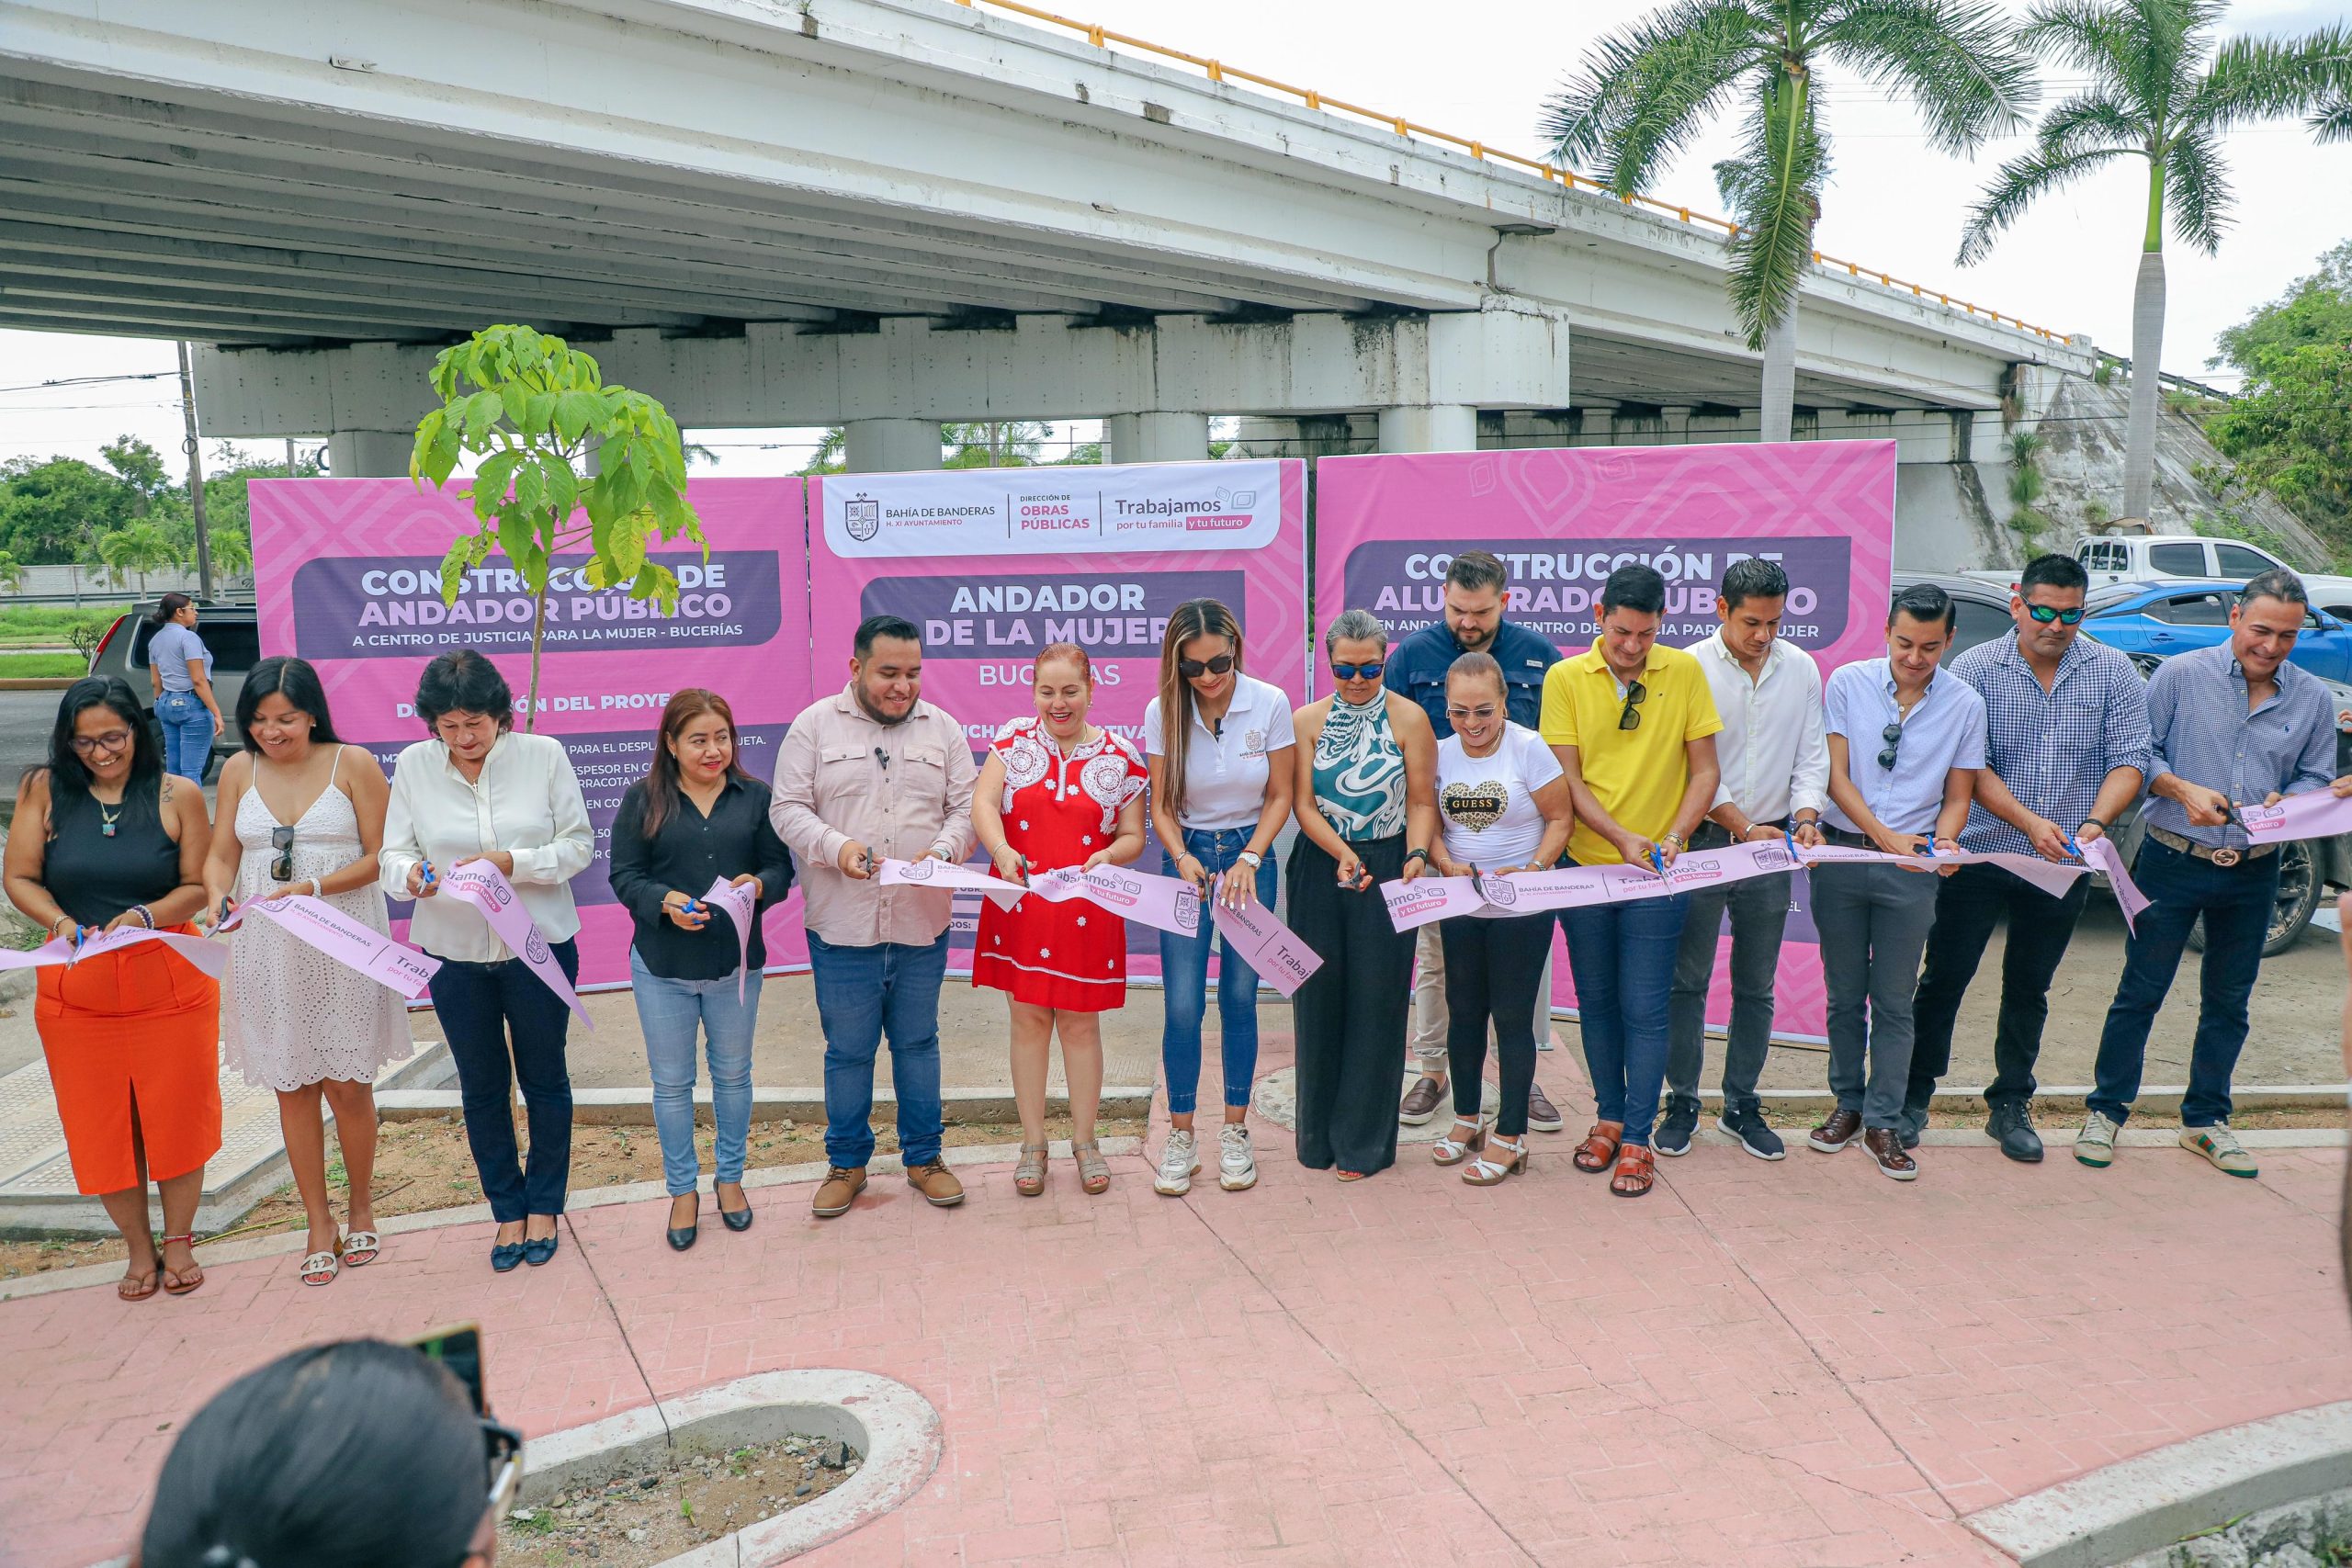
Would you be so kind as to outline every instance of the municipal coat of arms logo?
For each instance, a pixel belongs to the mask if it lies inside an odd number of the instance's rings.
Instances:
[[[875,499],[861,497],[844,503],[844,525],[851,537],[860,543],[871,542],[877,535],[881,525],[880,502]]]

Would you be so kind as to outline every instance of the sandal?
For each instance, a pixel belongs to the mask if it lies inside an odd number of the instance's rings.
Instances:
[[[1474,1186],[1487,1187],[1498,1184],[1510,1175],[1524,1170],[1527,1157],[1525,1134],[1515,1142],[1496,1135],[1487,1140],[1487,1149],[1508,1151],[1508,1159],[1498,1162],[1483,1155],[1462,1172],[1462,1180]]]
[[[1095,1139],[1083,1142],[1072,1142],[1072,1154],[1080,1172],[1082,1189],[1088,1195],[1099,1195],[1107,1190],[1111,1181],[1111,1172]]]
[[[118,1282],[118,1295],[119,1300],[128,1303],[146,1301],[156,1294],[160,1287],[160,1258],[156,1266],[143,1272],[127,1272]],[[143,1288],[135,1288],[137,1281],[145,1281]]]
[[[1645,1195],[1651,1190],[1656,1173],[1654,1151],[1648,1146],[1626,1145],[1621,1149],[1610,1188],[1613,1195],[1629,1198]]]
[[[1024,1144],[1020,1146],[1020,1156],[1014,1174],[1014,1183],[1017,1193],[1025,1197],[1040,1196],[1045,1189],[1048,1146],[1044,1145],[1033,1145]]]
[[[338,1276],[342,1264],[339,1247],[312,1253],[302,1259],[298,1272],[304,1285],[317,1287],[331,1284]]]
[[[163,1265],[163,1272],[172,1277],[162,1287],[167,1295],[180,1296],[193,1292],[205,1282],[205,1275],[200,1266],[194,1262],[193,1258],[189,1269],[184,1271]],[[160,1247],[167,1247],[175,1242],[187,1244],[192,1252],[194,1237],[193,1233],[180,1235],[167,1235],[161,1238]]]
[[[1338,1181],[1346,1182],[1354,1182],[1366,1179],[1370,1173],[1345,1169],[1340,1169],[1336,1172]]]
[[[1472,1153],[1483,1148],[1487,1137],[1487,1124],[1482,1117],[1464,1118],[1457,1116],[1446,1134],[1431,1145],[1431,1159],[1442,1168],[1459,1164]],[[1464,1127],[1472,1128],[1471,1134],[1465,1139],[1454,1137],[1455,1132]]]
[[[1616,1158],[1622,1143],[1624,1129],[1623,1122],[1602,1121],[1595,1123],[1573,1156],[1573,1163],[1577,1169],[1593,1175],[1607,1171]]]
[[[375,1260],[380,1251],[380,1238],[372,1229],[352,1232],[344,1238],[341,1247],[341,1261],[344,1267],[359,1268]]]

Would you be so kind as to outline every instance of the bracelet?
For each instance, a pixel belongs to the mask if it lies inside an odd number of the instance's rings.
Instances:
[[[53,938],[58,932],[58,928],[62,925],[71,924],[78,927],[80,923],[72,915],[62,914],[47,927],[48,934]]]
[[[137,914],[144,928],[151,931],[156,930],[156,923],[151,912],[145,905],[133,905],[129,912]]]
[[[1427,863],[1430,857],[1430,851],[1426,848],[1417,847],[1408,851],[1404,858],[1408,862],[1418,860]]]
[[[1663,836],[1659,842],[1664,843],[1671,843],[1677,847],[1678,851],[1686,847],[1688,841],[1683,835],[1676,832],[1668,832]]]
[[[2078,826],[2076,831],[2078,836],[2083,826],[2097,826],[2101,829],[2102,835],[2111,831],[2110,824],[2095,817],[2087,817]]]
[[[323,897],[322,883],[319,877],[314,876],[307,880],[311,883],[311,897]]]

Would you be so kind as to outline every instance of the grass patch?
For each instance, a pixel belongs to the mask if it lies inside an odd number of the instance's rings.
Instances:
[[[132,609],[129,604],[93,604],[79,605],[31,605],[0,608],[0,645],[31,642],[57,643],[65,641],[68,630],[77,622],[93,618],[106,624]]]
[[[0,678],[48,678],[78,677],[87,672],[87,662],[81,655],[72,652],[0,652]]]

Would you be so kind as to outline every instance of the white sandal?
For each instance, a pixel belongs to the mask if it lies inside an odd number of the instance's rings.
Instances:
[[[1439,1138],[1431,1146],[1431,1158],[1438,1166],[1448,1167],[1457,1165],[1472,1153],[1483,1147],[1487,1138],[1487,1123],[1483,1117],[1464,1118],[1457,1115],[1445,1136]],[[1455,1130],[1465,1126],[1475,1129],[1467,1139],[1456,1139],[1453,1134]]]
[[[338,1250],[329,1249],[312,1253],[302,1259],[298,1271],[305,1286],[320,1287],[333,1283],[339,1274],[342,1266]]]
[[[360,1268],[375,1260],[380,1250],[380,1237],[372,1231],[356,1231],[345,1237],[340,1249],[341,1259],[345,1267]]]
[[[1526,1137],[1523,1134],[1516,1143],[1496,1135],[1487,1141],[1487,1149],[1508,1151],[1508,1158],[1500,1163],[1482,1156],[1462,1172],[1462,1179],[1468,1184],[1483,1187],[1500,1184],[1509,1175],[1524,1170],[1527,1157]]]

